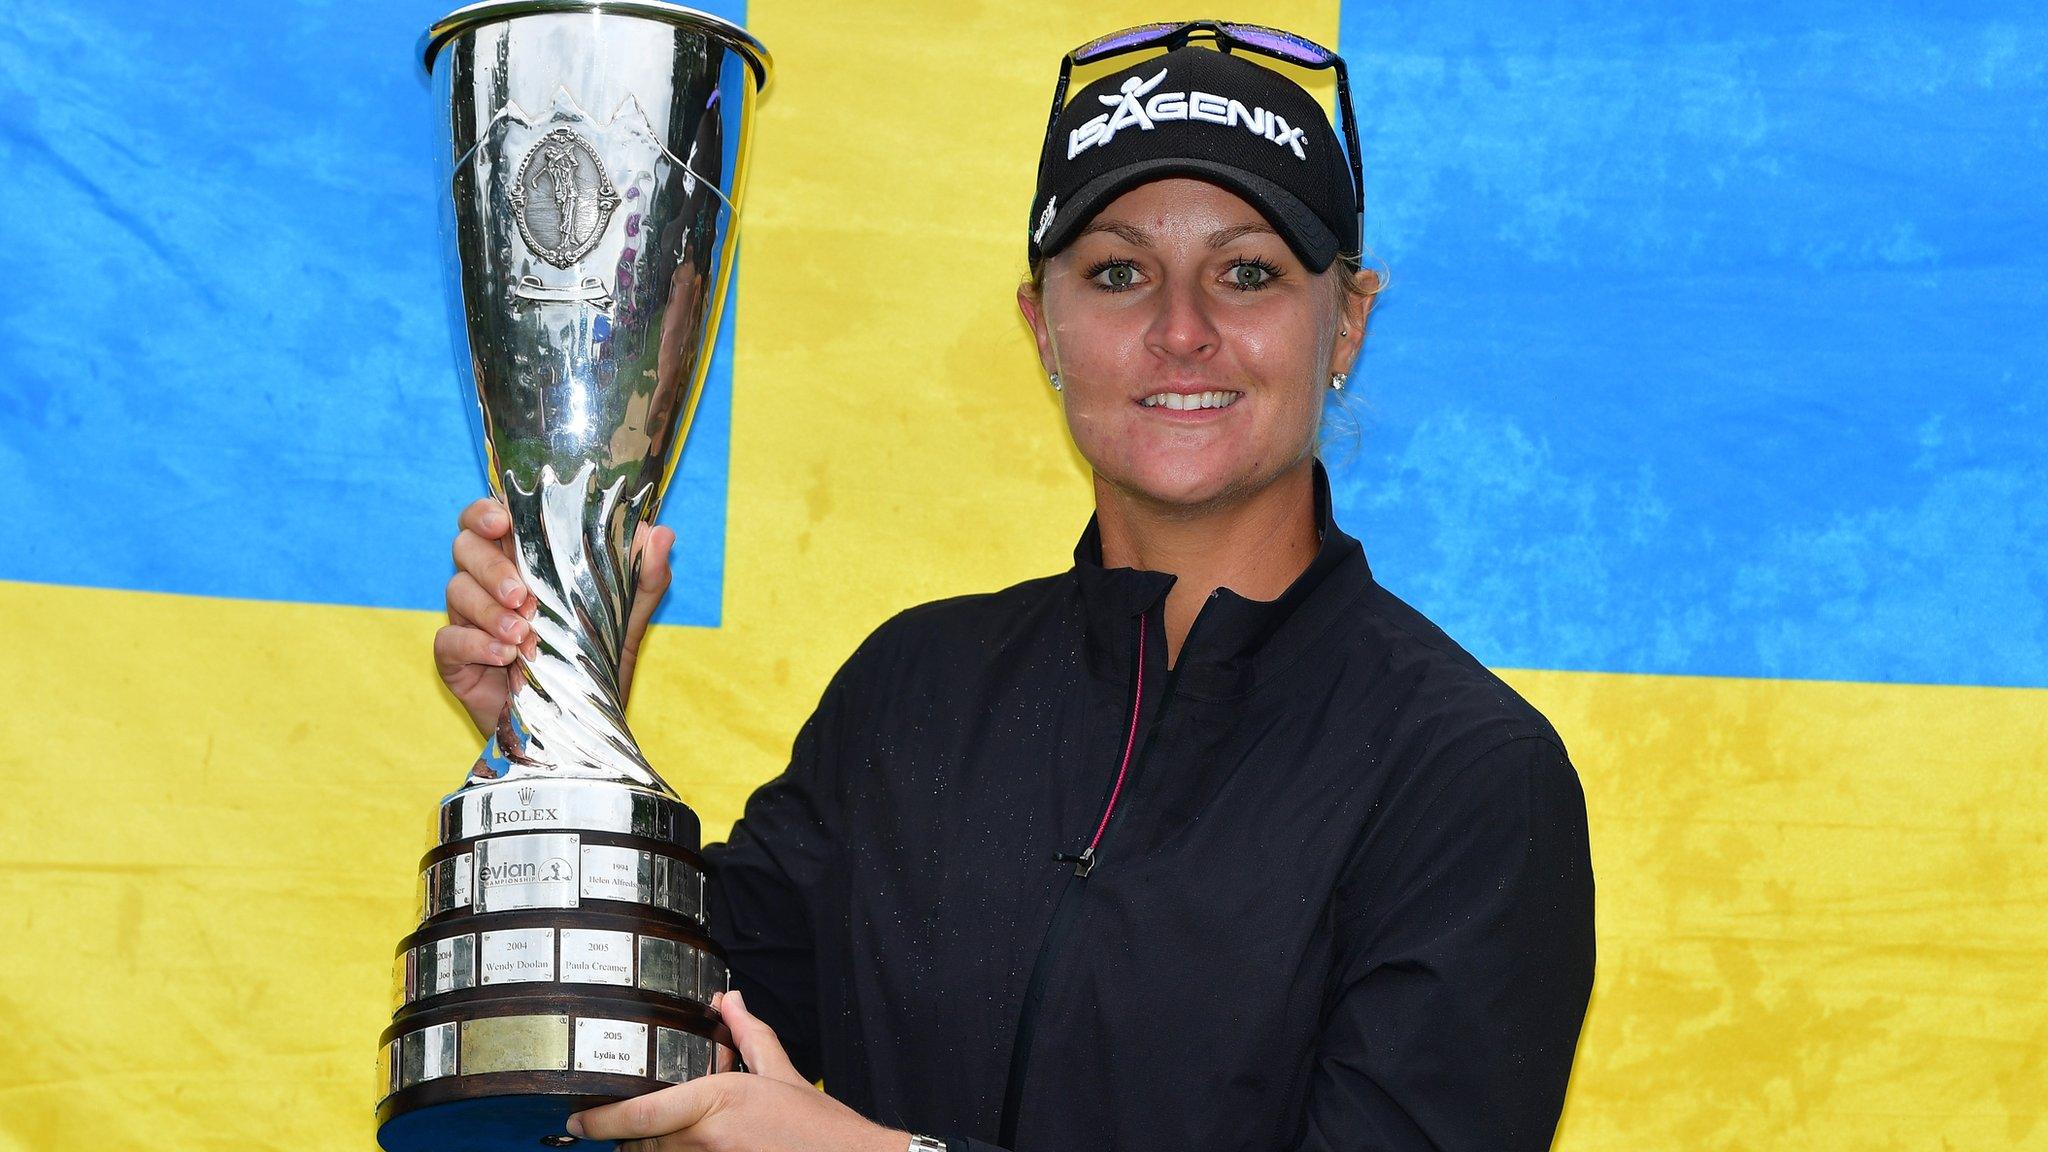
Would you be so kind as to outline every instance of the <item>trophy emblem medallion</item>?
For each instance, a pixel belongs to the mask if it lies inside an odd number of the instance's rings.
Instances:
[[[569,268],[597,245],[621,199],[611,184],[592,145],[573,130],[560,126],[549,131],[528,153],[509,194],[521,235],[534,253],[557,268]]]

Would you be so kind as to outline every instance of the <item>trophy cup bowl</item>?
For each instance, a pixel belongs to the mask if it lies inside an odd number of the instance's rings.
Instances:
[[[393,1021],[379,1040],[377,1138],[388,1152],[495,1152],[575,1145],[563,1126],[572,1111],[698,1078],[731,1060],[711,997],[728,983],[723,954],[704,934],[704,878],[697,817],[649,765],[625,724],[618,674],[646,527],[656,518],[707,372],[731,261],[754,102],[769,73],[766,50],[729,21],[655,0],[493,0],[459,9],[431,27],[419,45],[435,91],[454,307],[474,388],[473,427],[492,491],[512,513],[513,559],[537,607],[531,623],[537,653],[514,664],[508,701],[463,786],[440,803],[434,846],[421,859],[419,924],[396,949]]]

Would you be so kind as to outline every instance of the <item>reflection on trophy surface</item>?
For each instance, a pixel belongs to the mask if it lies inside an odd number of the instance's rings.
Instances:
[[[574,1110],[705,1075],[718,1059],[720,1027],[709,998],[727,985],[723,955],[704,934],[698,818],[648,764],[625,724],[618,674],[645,526],[655,519],[705,378],[732,254],[752,106],[769,68],[765,50],[741,29],[717,18],[653,0],[495,0],[461,9],[434,25],[422,42],[440,121],[444,228],[452,241],[455,305],[475,388],[474,424],[492,490],[512,512],[514,560],[538,606],[532,624],[538,652],[515,665],[509,702],[462,788],[441,802],[435,845],[422,860],[420,924],[396,952],[394,1020],[379,1043],[379,1142],[393,1152],[451,1152],[569,1145],[562,1123]]]

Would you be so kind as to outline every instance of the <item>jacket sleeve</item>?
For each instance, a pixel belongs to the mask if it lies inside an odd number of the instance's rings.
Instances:
[[[728,953],[731,986],[744,993],[750,1010],[771,1025],[799,1072],[814,1081],[822,1075],[814,934],[820,891],[837,852],[847,758],[858,753],[860,725],[852,687],[859,679],[860,652],[840,670],[796,736],[786,770],[753,791],[726,842],[706,845],[708,934]]]
[[[1593,888],[1584,799],[1578,778],[1561,747],[1547,737],[1523,737],[1500,744],[1450,776],[1416,806],[1413,818],[1391,822],[1362,848],[1336,910],[1338,958],[1325,1025],[1312,1060],[1303,1152],[1368,1149],[1543,1152],[1552,1142],[1591,988],[1595,960]]]

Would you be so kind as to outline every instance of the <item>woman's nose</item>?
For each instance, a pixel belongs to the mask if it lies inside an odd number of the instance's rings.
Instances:
[[[1216,350],[1218,332],[1208,312],[1208,303],[1199,286],[1186,279],[1176,278],[1169,281],[1156,296],[1158,311],[1147,333],[1147,345],[1158,354],[1171,357],[1207,356]]]

